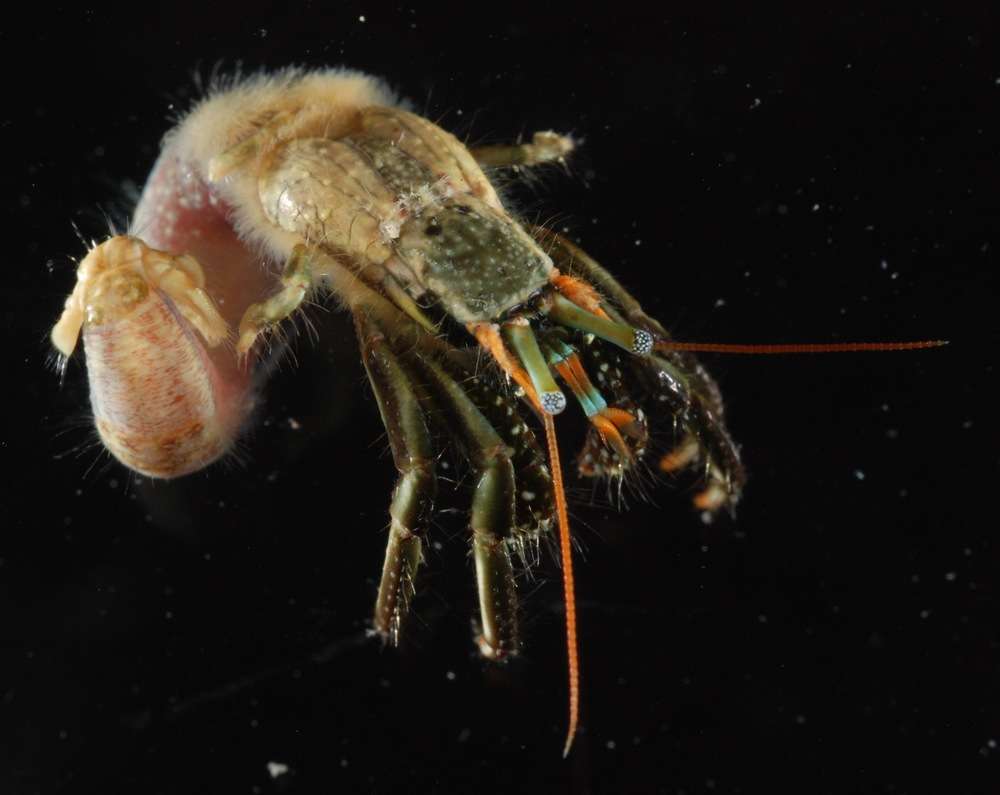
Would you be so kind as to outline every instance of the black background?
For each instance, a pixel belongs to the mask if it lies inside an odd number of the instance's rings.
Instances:
[[[4,168],[4,425],[0,440],[3,480],[0,791],[13,793],[626,792],[996,792],[999,753],[995,353],[1000,67],[994,19],[915,8],[901,16],[833,10],[784,14],[638,10],[628,4],[546,11],[491,3],[433,10],[388,4],[171,4],[119,12],[32,8],[33,20],[1,29],[5,81],[0,123]],[[473,141],[505,141],[541,128],[569,131],[585,141],[568,177],[556,168],[510,190],[520,212],[567,228],[682,339],[747,342],[950,338],[950,348],[916,353],[795,358],[703,357],[720,382],[751,479],[736,521],[703,525],[684,494],[665,486],[621,515],[574,480],[585,727],[568,762],[559,758],[565,723],[565,668],[558,568],[548,555],[523,590],[524,654],[501,669],[478,660],[470,636],[475,591],[461,512],[441,514],[407,646],[396,652],[364,638],[383,549],[392,464],[345,316],[315,311],[320,343],[303,339],[267,388],[265,406],[246,439],[244,461],[170,484],[138,483],[91,444],[83,361],[72,362],[63,388],[47,364],[46,334],[73,282],[73,259],[85,251],[74,230],[98,240],[129,209],[128,184],[142,185],[170,116],[198,96],[192,73],[244,67],[346,65],[384,76],[426,114]],[[272,779],[268,762],[287,764],[288,773]],[[441,508],[464,508],[446,489]]]

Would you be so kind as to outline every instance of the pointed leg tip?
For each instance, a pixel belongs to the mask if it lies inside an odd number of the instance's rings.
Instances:
[[[515,654],[514,650],[507,648],[500,644],[495,645],[488,640],[483,634],[478,634],[475,639],[476,645],[482,657],[495,662],[505,662]]]
[[[226,163],[218,155],[210,159],[208,166],[208,172],[207,174],[209,182],[216,183],[224,179],[232,171],[232,167]]]
[[[571,719],[571,724],[568,729],[562,753],[562,758],[567,759],[573,747],[577,732],[578,727],[575,719]]]
[[[252,349],[257,337],[257,332],[244,332],[240,336],[236,346],[236,352],[238,359],[242,362],[247,359],[250,351]]]

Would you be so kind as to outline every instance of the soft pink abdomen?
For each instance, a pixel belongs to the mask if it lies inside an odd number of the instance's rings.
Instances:
[[[180,316],[169,296],[155,290],[141,308],[119,321],[84,327],[83,338],[87,356],[92,405],[97,429],[111,452],[125,465],[146,475],[167,478],[188,474],[208,465],[229,451],[253,405],[253,357],[240,364],[230,342],[209,349],[200,334]],[[229,224],[229,210],[189,165],[169,146],[159,159],[144,190],[130,233],[152,247],[175,255],[190,254],[202,265],[206,280],[205,288],[232,330],[249,304],[264,297],[272,280],[259,261],[241,242]]]

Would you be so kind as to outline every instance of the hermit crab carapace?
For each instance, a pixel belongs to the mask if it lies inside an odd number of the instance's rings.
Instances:
[[[479,646],[486,657],[500,659],[518,650],[515,560],[526,560],[525,548],[558,525],[563,559],[570,672],[570,744],[577,724],[578,682],[570,541],[553,417],[567,406],[560,380],[590,423],[576,466],[580,476],[619,481],[651,454],[649,424],[673,427],[673,445],[658,454],[659,470],[696,469],[702,479],[693,502],[708,514],[736,505],[744,480],[739,454],[723,423],[723,407],[716,384],[688,352],[671,345],[664,330],[604,268],[559,234],[521,223],[510,214],[484,170],[562,160],[574,146],[569,137],[538,132],[529,144],[468,148],[451,134],[403,108],[381,82],[352,71],[291,72],[221,85],[172,129],[145,187],[128,236],[116,236],[93,248],[79,264],[77,284],[51,337],[59,353],[69,357],[83,331],[95,424],[104,444],[128,468],[164,479],[194,472],[227,454],[253,404],[252,372],[261,355],[260,335],[296,311],[312,291],[328,289],[351,314],[399,474],[391,502],[388,546],[373,619],[377,631],[396,640],[414,587],[436,494],[435,464],[442,437],[456,442],[476,474],[471,496],[470,526],[480,608]],[[547,439],[543,450],[526,418],[540,418]]]

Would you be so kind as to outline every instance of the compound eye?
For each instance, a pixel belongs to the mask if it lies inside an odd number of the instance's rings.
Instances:
[[[540,393],[539,397],[542,407],[545,412],[553,415],[561,413],[566,407],[566,399],[564,394],[560,391],[548,391]]]
[[[655,340],[652,334],[644,329],[636,328],[634,331],[634,338],[632,346],[632,352],[639,356],[647,356],[652,352]]]

